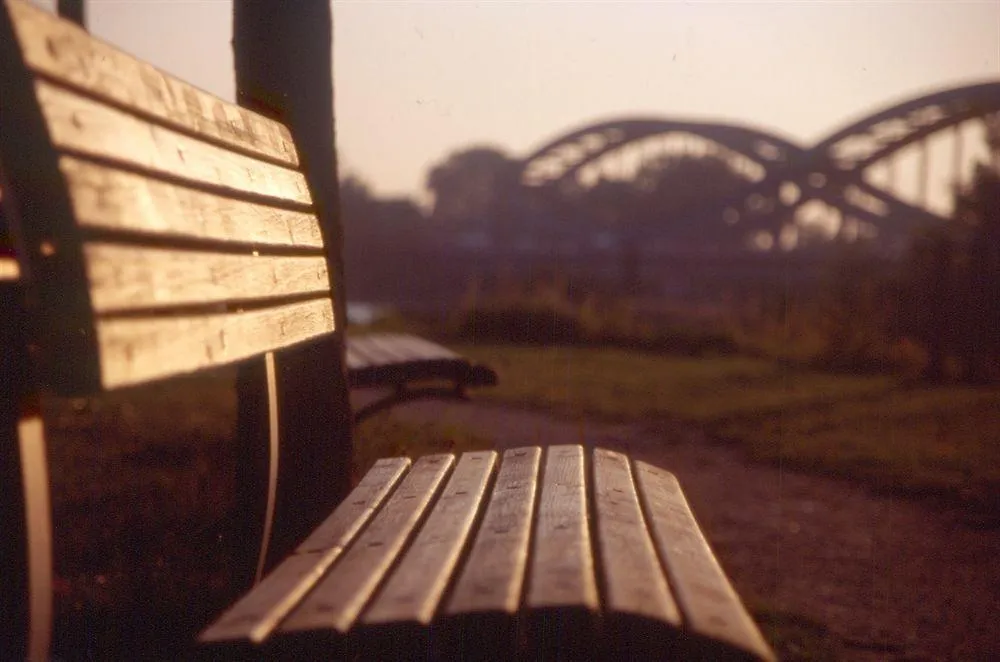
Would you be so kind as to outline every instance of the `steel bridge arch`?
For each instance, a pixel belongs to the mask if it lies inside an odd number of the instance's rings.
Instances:
[[[930,210],[909,203],[863,180],[864,169],[904,148],[971,119],[1000,114],[1000,81],[990,81],[944,89],[891,105],[848,123],[808,149],[770,131],[735,124],[649,117],[636,117],[607,120],[577,128],[550,141],[522,159],[521,184],[536,190],[547,189],[576,176],[580,169],[610,152],[655,135],[687,133],[709,140],[764,167],[764,177],[722,200],[708,202],[685,216],[697,222],[721,221],[728,209],[740,213],[751,209],[753,200],[763,201],[773,222],[780,223],[810,200],[820,200],[846,215],[871,223],[880,229],[899,230],[914,223],[941,222],[947,220]],[[781,200],[780,191],[785,184],[793,184],[799,193],[794,201]],[[547,169],[550,176],[539,184],[535,180]],[[632,228],[640,234],[653,228]]]
[[[567,133],[539,148],[522,160],[522,181],[531,176],[531,167],[555,162],[566,167],[554,181],[563,180],[574,175],[584,166],[617,149],[653,136],[674,133],[688,133],[707,139],[759,163],[780,163],[802,149],[788,139],[753,127],[730,124],[678,119],[630,117],[590,124]]]

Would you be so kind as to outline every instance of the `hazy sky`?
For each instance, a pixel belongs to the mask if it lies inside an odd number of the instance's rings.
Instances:
[[[358,174],[382,194],[419,194],[427,168],[461,145],[494,143],[520,155],[566,130],[595,120],[633,114],[714,118],[758,125],[808,143],[870,110],[940,87],[1000,77],[1000,0],[792,2],[573,2],[499,0],[491,2],[344,1],[334,1],[337,129],[342,171]],[[89,28],[96,35],[224,98],[233,99],[230,0],[89,0]]]

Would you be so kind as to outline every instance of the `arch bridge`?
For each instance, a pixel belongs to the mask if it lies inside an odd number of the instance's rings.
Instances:
[[[914,225],[947,221],[951,196],[944,191],[932,191],[931,163],[950,162],[945,190],[970,180],[976,156],[969,143],[996,164],[1000,123],[1000,80],[942,90],[898,103],[843,126],[812,146],[804,146],[766,130],[735,124],[651,117],[623,118],[582,126],[550,141],[521,160],[520,184],[542,199],[556,200],[568,184],[585,189],[600,179],[630,180],[646,161],[667,155],[723,159],[743,183],[721,199],[704,199],[676,214],[689,223],[722,223],[743,234],[754,233],[758,248],[794,248],[800,230],[817,220],[808,218],[810,208],[820,210],[827,238],[880,237],[883,246],[905,236]],[[658,227],[677,218],[624,224],[622,231],[636,239],[655,237]],[[908,165],[916,191],[905,196],[899,176],[903,165]],[[992,135],[992,153],[986,148]]]

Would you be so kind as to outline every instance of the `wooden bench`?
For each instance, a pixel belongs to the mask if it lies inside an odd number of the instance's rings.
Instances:
[[[408,458],[381,459],[345,501],[273,573],[202,634],[201,641],[222,646],[226,656],[238,651],[281,657],[316,656],[323,652],[366,659],[490,659],[515,655],[533,659],[770,659],[772,654],[712,554],[673,474],[614,452],[570,445],[508,449],[501,458],[493,451],[426,456],[411,464]]]
[[[375,333],[356,337],[348,337],[346,344],[347,376],[350,389],[390,389],[389,395],[372,400],[355,410],[355,422],[359,422],[382,410],[401,403],[426,398],[443,398],[464,399],[466,387],[495,386],[498,380],[496,372],[488,366],[476,364],[440,345],[409,334]],[[434,385],[442,381],[449,382],[449,387]]]
[[[49,659],[53,599],[51,506],[44,428],[38,405],[42,390],[83,397],[233,364],[237,369],[241,536],[247,555],[247,595],[203,632],[200,651],[217,660],[242,654],[307,658],[357,652],[373,657],[593,657],[600,653],[714,659],[770,659],[773,655],[719,567],[671,474],[615,453],[570,446],[476,453],[380,460],[351,492],[349,485],[351,417],[348,395],[336,207],[324,161],[334,162],[328,32],[313,52],[298,28],[329,25],[329,2],[301,2],[293,13],[281,3],[236,2],[236,76],[244,103],[286,120],[286,125],[213,97],[87,35],[85,31],[19,0],[1,0],[0,5],[0,150],[4,214],[16,239],[17,263],[0,284],[0,520],[0,613],[5,617],[0,659]],[[267,38],[295,47],[296,57],[280,58],[252,51]],[[302,60],[327,67],[320,79],[301,74]]]

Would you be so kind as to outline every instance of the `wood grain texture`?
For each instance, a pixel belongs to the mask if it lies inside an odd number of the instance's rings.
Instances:
[[[156,118],[164,123],[203,135],[228,145],[277,160],[293,167],[298,165],[297,153],[289,131],[284,126],[245,109],[225,102],[191,85],[178,80],[106,43],[92,37],[83,29],[54,17],[49,13],[18,0],[7,0],[25,62],[33,70],[85,90],[94,95],[123,105]]]
[[[119,110],[42,81],[37,81],[35,85],[38,102],[46,119],[52,143],[60,150],[71,150],[94,157],[113,160],[127,166],[137,167],[189,181],[251,194],[255,194],[305,205],[312,203],[303,173],[292,169],[263,162],[146,121]]]
[[[102,383],[105,388],[112,388],[225,364],[292,345],[335,330],[331,299],[325,298],[305,302],[252,311],[176,317],[99,319],[96,328],[98,342]]]
[[[4,2],[0,8],[0,160],[3,164],[3,220],[11,234],[19,237],[18,258],[25,280],[30,279],[32,344],[39,349],[33,353],[36,378],[61,395],[91,394],[100,386],[92,318],[78,231],[58,166],[58,155],[48,139],[48,129],[36,99],[33,74],[23,66],[18,35],[10,12],[15,3]]]
[[[541,488],[535,532],[534,554],[531,560],[531,577],[526,600],[527,606],[533,608],[582,607],[595,612],[598,606],[598,598],[587,518],[584,451],[580,445],[556,445],[548,448]]]
[[[316,216],[309,213],[285,210],[211,194],[66,156],[59,159],[59,167],[66,181],[77,222],[84,227],[223,242],[239,242],[257,245],[322,248],[323,242]]]
[[[347,546],[349,542],[376,511],[410,466],[411,460],[405,457],[379,459],[352,491],[348,498],[296,549],[296,553],[306,553]]]
[[[444,490],[415,539],[375,600],[362,617],[362,623],[366,625],[395,622],[429,624],[455,567],[481,505],[486,487],[495,467],[497,454],[492,451],[464,453]]]
[[[633,481],[628,458],[622,454],[598,448],[594,452],[594,476],[596,524],[596,543],[599,547],[605,591],[603,597],[603,610],[641,616],[680,626],[680,613],[670,593],[664,573],[649,535]]]
[[[192,304],[205,304],[328,292],[330,288],[325,257],[286,257],[222,254],[197,251],[171,250],[102,243],[88,243],[83,247],[90,283],[92,307],[99,313]]]
[[[200,635],[199,639],[204,642],[248,640],[257,643],[264,641],[328,570],[377,509],[410,466],[409,458],[389,458],[378,460],[348,497],[298,549],[257,586]]]
[[[409,361],[413,358],[407,347],[395,341],[395,339],[381,334],[374,334],[367,337],[368,346],[371,351],[377,354],[382,362],[387,363],[403,363]]]
[[[386,343],[395,348],[410,360],[434,360],[459,358],[458,355],[445,347],[421,338],[408,334],[372,334],[377,342]]]
[[[7,281],[16,281],[20,279],[21,272],[18,261],[14,258],[0,257],[0,282]]]
[[[775,659],[772,652],[736,594],[700,530],[677,480],[672,474],[642,462],[635,462],[635,475],[648,523],[655,544],[668,573],[671,587],[683,614],[686,628],[706,638],[724,642],[764,659]]]
[[[370,337],[366,336],[355,337],[351,338],[346,348],[348,365],[353,368],[357,368],[365,366],[379,366],[395,362],[394,357],[386,355],[380,346],[371,342]]]
[[[514,614],[519,607],[528,555],[528,550],[541,454],[540,447],[510,449],[504,453],[499,473],[471,550],[454,588],[445,611],[448,615],[491,612]]]
[[[442,346],[408,334],[376,333],[352,337],[347,345],[347,360],[350,368],[354,368],[426,361],[445,361],[462,360],[459,355]]]
[[[325,551],[294,555],[288,558],[198,637],[202,643],[246,640],[256,643],[263,642],[316,584],[333,564],[340,554],[339,548]]]
[[[400,486],[353,545],[314,590],[280,627],[281,632],[290,633],[314,630],[335,630],[341,634],[348,631],[412,533],[422,514],[431,504],[454,461],[453,455],[433,455],[419,458]]]

